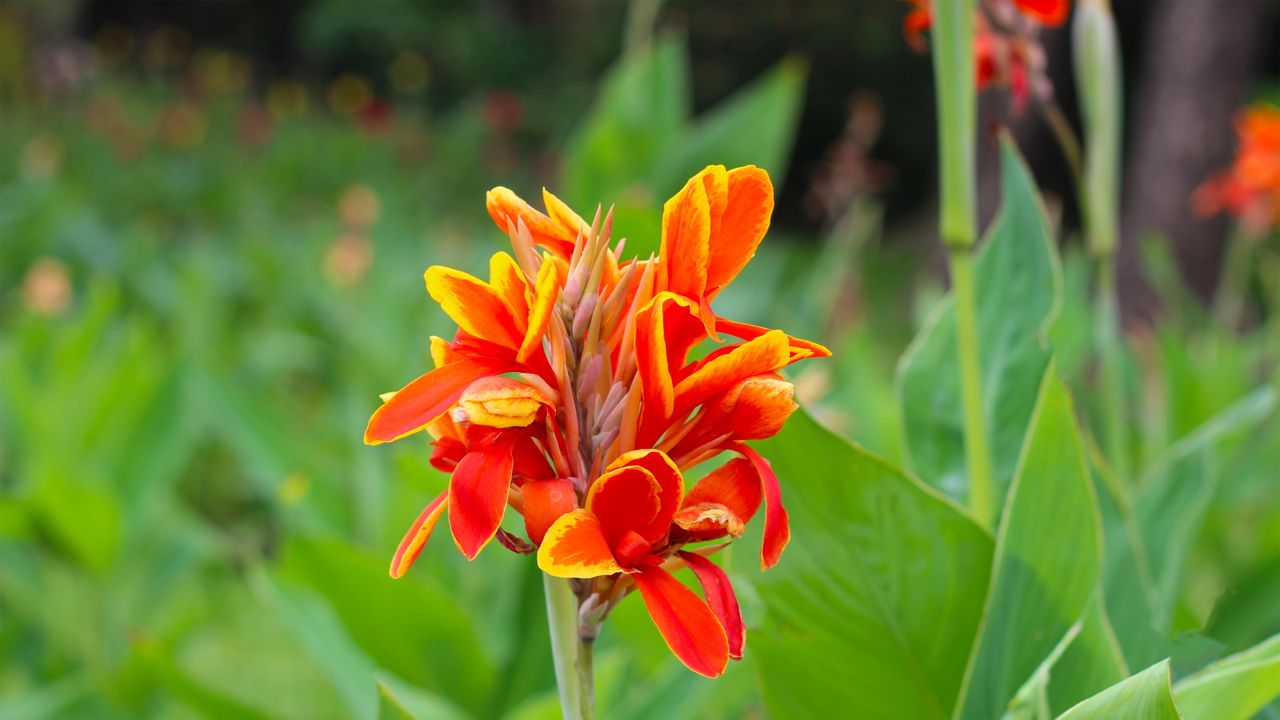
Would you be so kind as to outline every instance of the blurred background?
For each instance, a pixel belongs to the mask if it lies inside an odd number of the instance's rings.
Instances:
[[[470,566],[437,538],[408,578],[392,583],[385,569],[402,532],[444,482],[418,440],[372,450],[359,437],[379,393],[399,387],[427,367],[427,337],[450,326],[422,289],[421,270],[434,263],[475,271],[507,241],[484,213],[484,190],[502,184],[533,200],[544,184],[588,216],[597,203],[613,204],[630,251],[655,250],[662,201],[708,162],[768,168],[780,195],[768,243],[723,300],[725,313],[827,342],[839,361],[795,377],[803,400],[829,425],[890,458],[901,455],[893,365],[944,286],[934,216],[936,147],[930,60],[902,40],[907,2],[532,2],[0,2],[0,717],[370,717],[407,708],[421,717],[557,717],[539,578],[534,564],[493,547]],[[1217,291],[1232,224],[1192,212],[1191,193],[1233,157],[1235,111],[1247,102],[1280,96],[1280,6],[1268,1],[1114,2],[1125,60],[1126,148],[1122,298],[1145,401],[1141,452],[1152,456],[1257,384],[1276,307],[1266,277],[1236,286],[1225,324]],[[611,718],[763,716],[750,657],[714,684],[694,677],[671,658],[637,603],[628,603],[602,637],[600,702]],[[1067,302],[1053,332],[1067,377],[1090,378],[1088,328],[1088,276],[1075,234],[1079,222],[1064,161],[1042,118],[997,91],[983,93],[980,197],[985,218],[996,209],[994,126],[1009,125],[1041,184],[1065,243]],[[1265,548],[1206,547],[1204,567],[1250,580],[1280,567],[1280,536]],[[1048,73],[1069,122],[1076,123],[1067,26],[1044,32]],[[1251,460],[1280,462],[1275,441]],[[742,596],[748,621],[754,612],[748,577]]]

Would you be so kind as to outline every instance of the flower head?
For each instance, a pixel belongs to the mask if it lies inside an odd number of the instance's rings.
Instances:
[[[386,397],[366,427],[365,442],[376,445],[425,430],[433,437],[432,466],[451,474],[449,489],[426,506],[403,540],[391,564],[393,578],[405,573],[446,511],[454,542],[471,559],[494,538],[517,553],[537,551],[538,564],[547,574],[574,579],[585,622],[593,627],[629,593],[637,590],[672,651],[694,671],[713,677],[742,652],[746,634],[727,575],[706,557],[741,535],[747,523],[764,507],[763,568],[776,564],[791,535],[779,483],[768,462],[745,442],[775,435],[795,407],[792,386],[778,372],[797,360],[830,355],[826,348],[785,333],[716,316],[710,304],[750,260],[768,228],[773,202],[772,183],[761,168],[711,166],[694,176],[664,207],[660,254],[644,259],[622,260],[623,243],[611,245],[611,214],[589,222],[544,190],[544,213],[501,186],[488,193],[489,215],[511,238],[513,252],[493,255],[487,280],[440,265],[426,270],[426,289],[459,327],[452,340],[431,338],[434,369]],[[684,473],[727,452],[737,456],[692,484]],[[499,528],[508,505],[522,515],[528,541]],[[704,588],[704,600],[670,574],[688,566]]]
[[[975,21],[975,34],[973,46],[975,70],[975,85],[978,90],[999,87],[1007,89],[1012,97],[1014,113],[1022,112],[1030,99],[1050,97],[1053,91],[1046,72],[1045,54],[1039,39],[1040,27],[1057,27],[1065,22],[1070,12],[1070,0],[982,0]],[[928,45],[923,34],[932,27],[932,0],[908,0],[912,7],[903,20],[903,32],[908,45],[918,52],[923,52]]]

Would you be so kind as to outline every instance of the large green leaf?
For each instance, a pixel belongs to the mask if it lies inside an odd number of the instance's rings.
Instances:
[[[1098,582],[1101,564],[1101,531],[1096,500],[1069,392],[1052,365],[1044,376],[998,533],[991,589],[980,635],[973,654],[957,717],[978,719],[1001,716],[1016,693],[1077,620],[1085,614]]]
[[[1051,356],[1043,338],[1057,311],[1061,282],[1059,262],[1034,181],[1011,140],[1004,138],[1001,143],[1002,203],[999,218],[992,224],[975,266],[976,297],[982,386],[982,411],[990,442],[997,498],[1002,498],[1013,474],[1038,385]],[[967,492],[962,410],[956,356],[955,315],[949,295],[921,330],[899,364],[898,378],[909,467],[926,481],[962,501]]]
[[[1083,618],[1080,634],[1053,667],[1048,683],[1048,700],[1053,713],[1060,712],[1126,678],[1129,673],[1106,611],[1101,592],[1097,592]]]
[[[758,661],[766,705],[773,717],[947,718],[955,704],[968,653],[975,636],[989,577],[993,545],[990,535],[950,501],[887,462],[821,428],[809,416],[798,412],[779,435],[761,446],[780,478],[794,534],[781,563],[760,578],[758,589],[767,613],[765,624],[749,636],[750,650]]]
[[[1219,413],[1176,444],[1147,472],[1134,490],[1133,511],[1140,538],[1125,544],[1117,542],[1108,548],[1105,581],[1108,612],[1115,622],[1116,632],[1130,665],[1142,666],[1170,654],[1174,612],[1181,593],[1188,555],[1199,533],[1218,484],[1216,447],[1224,440],[1252,428],[1275,408],[1275,391],[1263,387]],[[1149,587],[1135,570],[1149,561],[1151,576]]]
[[[1280,635],[1276,635],[1263,643],[1219,661],[1180,681],[1174,689],[1178,704],[1186,720],[1247,720],[1280,695]]]
[[[1118,718],[1129,718],[1145,720],[1181,720],[1181,716],[1175,704],[1170,685],[1169,661],[1165,660],[1133,676],[1078,704],[1060,716],[1058,720],[1114,720]]]

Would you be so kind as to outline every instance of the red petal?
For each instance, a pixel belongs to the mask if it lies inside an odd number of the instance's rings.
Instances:
[[[763,570],[767,570],[776,564],[790,539],[789,517],[782,503],[778,480],[767,460],[745,444],[738,443],[733,445],[734,450],[750,460],[759,476],[765,507],[765,521],[761,557]]]
[[[709,677],[716,677],[723,673],[729,658],[729,644],[727,634],[707,602],[660,567],[652,567],[632,575],[648,611],[664,640],[675,656],[696,673]]]
[[[372,445],[393,441],[418,431],[448,411],[469,384],[478,378],[515,369],[513,363],[487,358],[465,358],[422,375],[396,393],[372,415],[365,432],[364,443]]]
[[[751,340],[769,331],[770,329],[751,324],[733,321],[722,318],[716,318],[716,329],[744,340]],[[814,342],[788,335],[788,341],[791,347],[793,356],[800,355],[804,358],[815,358],[828,357],[832,354],[825,346]],[[802,359],[800,356],[794,359]]]
[[[560,517],[547,532],[538,552],[537,562],[540,569],[552,576],[571,578],[589,578],[619,573],[622,569],[617,563],[611,552],[598,519],[587,510],[575,510]]]
[[[424,508],[399,544],[390,566],[390,576],[397,579],[402,576],[416,560],[442,514],[448,506],[448,492],[443,492]]]
[[[620,541],[631,531],[644,536],[661,510],[660,499],[662,488],[652,474],[642,467],[624,466],[607,472],[600,476],[592,485],[585,500],[585,507],[598,519],[611,548],[616,549]]]
[[[727,575],[720,567],[705,557],[696,553],[681,551],[679,555],[698,578],[710,607],[726,632],[729,646],[729,657],[735,660],[742,659],[746,636],[745,628],[735,593]]]
[[[628,452],[620,456],[610,465],[610,469],[626,466],[641,467],[650,473],[659,486],[659,509],[646,529],[638,529],[639,534],[651,543],[658,544],[666,537],[674,515],[680,507],[684,491],[683,477],[677,465],[666,453],[655,449],[645,449]]]
[[[492,444],[471,450],[459,463],[451,478],[449,490],[450,511],[450,525],[455,542],[464,555],[470,560],[493,538],[500,524],[507,502],[508,489],[513,469],[512,447],[510,441],[499,439]]]
[[[750,460],[742,458],[735,458],[713,471],[698,482],[684,499],[683,507],[690,507],[702,503],[710,503],[722,505],[730,510],[745,523],[751,519],[759,508],[762,497],[762,489],[759,474]]]
[[[566,479],[528,481],[521,487],[523,498],[522,513],[524,517],[526,530],[534,544],[541,545],[548,529],[561,516],[575,509],[577,502],[572,483]]]

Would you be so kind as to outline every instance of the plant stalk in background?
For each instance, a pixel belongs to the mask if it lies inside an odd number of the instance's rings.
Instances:
[[[992,523],[995,501],[991,458],[982,409],[980,355],[973,276],[973,250],[977,235],[974,144],[976,125],[976,98],[973,55],[974,5],[968,0],[938,0],[934,7],[934,65],[939,124],[941,217],[940,232],[948,251],[956,318],[958,365],[961,384],[968,479],[968,506],[984,524]]]
[[[1122,109],[1120,63],[1117,34],[1108,0],[1082,0],[1076,12],[1073,29],[1075,74],[1081,105],[1085,147],[1083,174],[1077,178],[1087,246],[1095,264],[1094,340],[1101,367],[1103,438],[1107,456],[1120,479],[1127,482],[1131,478],[1123,369],[1124,349],[1120,323],[1115,265],[1119,233],[1119,193]]]

